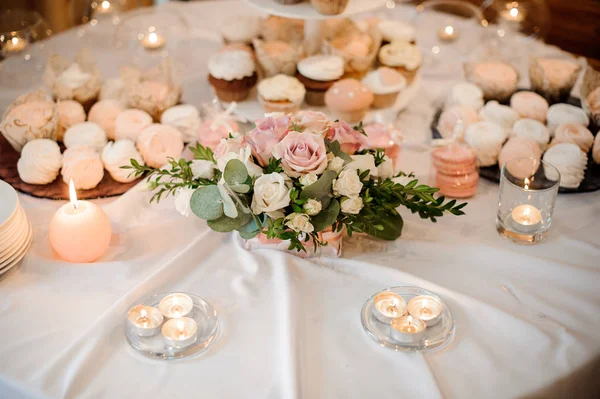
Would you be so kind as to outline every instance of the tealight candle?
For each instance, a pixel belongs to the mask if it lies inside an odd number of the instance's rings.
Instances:
[[[153,31],[151,31],[143,37],[141,41],[143,46],[148,50],[157,50],[163,47],[166,43],[166,38]]]
[[[408,304],[408,313],[414,318],[424,321],[427,327],[437,324],[440,320],[443,307],[442,303],[437,299],[431,296],[422,295],[411,299]]]
[[[28,44],[27,40],[23,38],[13,37],[12,37],[4,43],[4,45],[2,49],[4,53],[18,53],[24,50],[28,45]]]
[[[439,31],[438,35],[441,40],[450,42],[455,40],[458,38],[458,34],[455,28],[451,25],[448,25]]]
[[[512,22],[520,22],[524,20],[526,16],[526,12],[522,9],[521,9],[516,6],[511,7],[501,11],[500,14],[501,18],[502,18],[507,21]]]
[[[512,210],[511,215],[513,227],[518,231],[525,233],[534,232],[540,229],[540,225],[542,220],[542,216],[540,210],[532,205],[526,204],[522,204],[517,206]]]
[[[391,322],[391,338],[400,343],[409,344],[418,344],[426,328],[426,323],[409,315],[393,319]]]
[[[114,8],[109,0],[104,0],[99,3],[98,2],[94,11],[94,15],[109,14],[113,12]]]
[[[128,321],[129,327],[134,334],[145,337],[155,335],[160,329],[164,319],[160,311],[154,307],[141,305],[139,305],[131,308],[128,313]]]
[[[60,257],[69,262],[82,263],[93,262],[102,256],[109,247],[112,235],[111,222],[101,208],[91,202],[78,200],[72,179],[69,184],[70,202],[62,206],[54,215],[49,225],[49,238],[51,246]]]
[[[197,324],[193,319],[186,317],[183,317],[169,320],[162,326],[161,332],[164,340],[167,346],[178,348],[183,348],[192,344],[196,341],[198,328]]]
[[[191,298],[187,295],[182,293],[175,293],[165,296],[159,303],[158,308],[163,315],[168,318],[176,318],[183,317],[189,314],[193,308],[193,302]]]
[[[382,292],[376,295],[373,301],[373,314],[376,319],[383,323],[388,324],[395,318],[399,317],[405,314],[406,310],[406,302],[402,296],[390,291]]]

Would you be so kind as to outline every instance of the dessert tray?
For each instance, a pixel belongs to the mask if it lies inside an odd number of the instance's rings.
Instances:
[[[386,0],[351,0],[342,14],[334,15],[325,15],[318,13],[308,1],[304,1],[296,4],[285,5],[272,0],[246,0],[250,5],[264,12],[281,17],[299,19],[312,20],[337,18],[341,18],[360,13],[370,11],[374,9],[382,7],[386,2]]]

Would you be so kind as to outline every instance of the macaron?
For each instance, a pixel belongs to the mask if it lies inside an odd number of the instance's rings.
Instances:
[[[476,195],[479,177],[477,170],[470,173],[459,175],[448,175],[440,173],[436,173],[436,186],[440,188],[440,193],[446,196],[456,198],[467,198]]]
[[[437,172],[446,175],[458,175],[470,173],[476,170],[476,155],[469,147],[462,145],[451,146],[438,148],[432,151],[431,157],[432,155],[433,164]]]

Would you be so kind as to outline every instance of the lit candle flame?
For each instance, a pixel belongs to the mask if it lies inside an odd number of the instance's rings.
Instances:
[[[78,208],[77,207],[77,198],[76,191],[74,183],[72,179],[70,179],[69,186],[70,203],[71,203],[74,209]]]
[[[17,45],[19,41],[20,40],[16,37],[13,37],[11,40],[13,45]]]
[[[177,323],[177,328],[179,331],[179,338],[182,339],[184,338],[184,330],[185,326],[183,322],[184,321],[179,320]]]
[[[407,319],[409,327],[412,325],[412,317],[410,314]]]
[[[145,309],[142,309],[140,313],[142,318],[146,318],[147,317],[147,313]]]
[[[102,9],[106,10],[110,8],[111,5],[110,2],[105,0],[106,1],[102,1],[101,5]]]
[[[158,37],[156,33],[152,32],[148,34],[148,40],[151,44],[155,44],[158,40]]]
[[[524,189],[527,190],[529,189],[530,180],[527,178],[525,178],[524,181]]]
[[[516,18],[518,16],[519,12],[518,8],[516,8],[514,7],[510,9],[509,14],[514,18]]]
[[[449,25],[450,26],[446,26],[444,30],[445,30],[446,34],[451,35],[454,33],[454,29],[453,27]]]

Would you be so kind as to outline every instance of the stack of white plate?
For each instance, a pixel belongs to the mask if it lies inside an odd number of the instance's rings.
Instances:
[[[0,180],[0,275],[5,273],[18,264],[25,255],[29,249],[32,241],[32,228],[25,212],[20,204],[16,191],[6,182]]]

